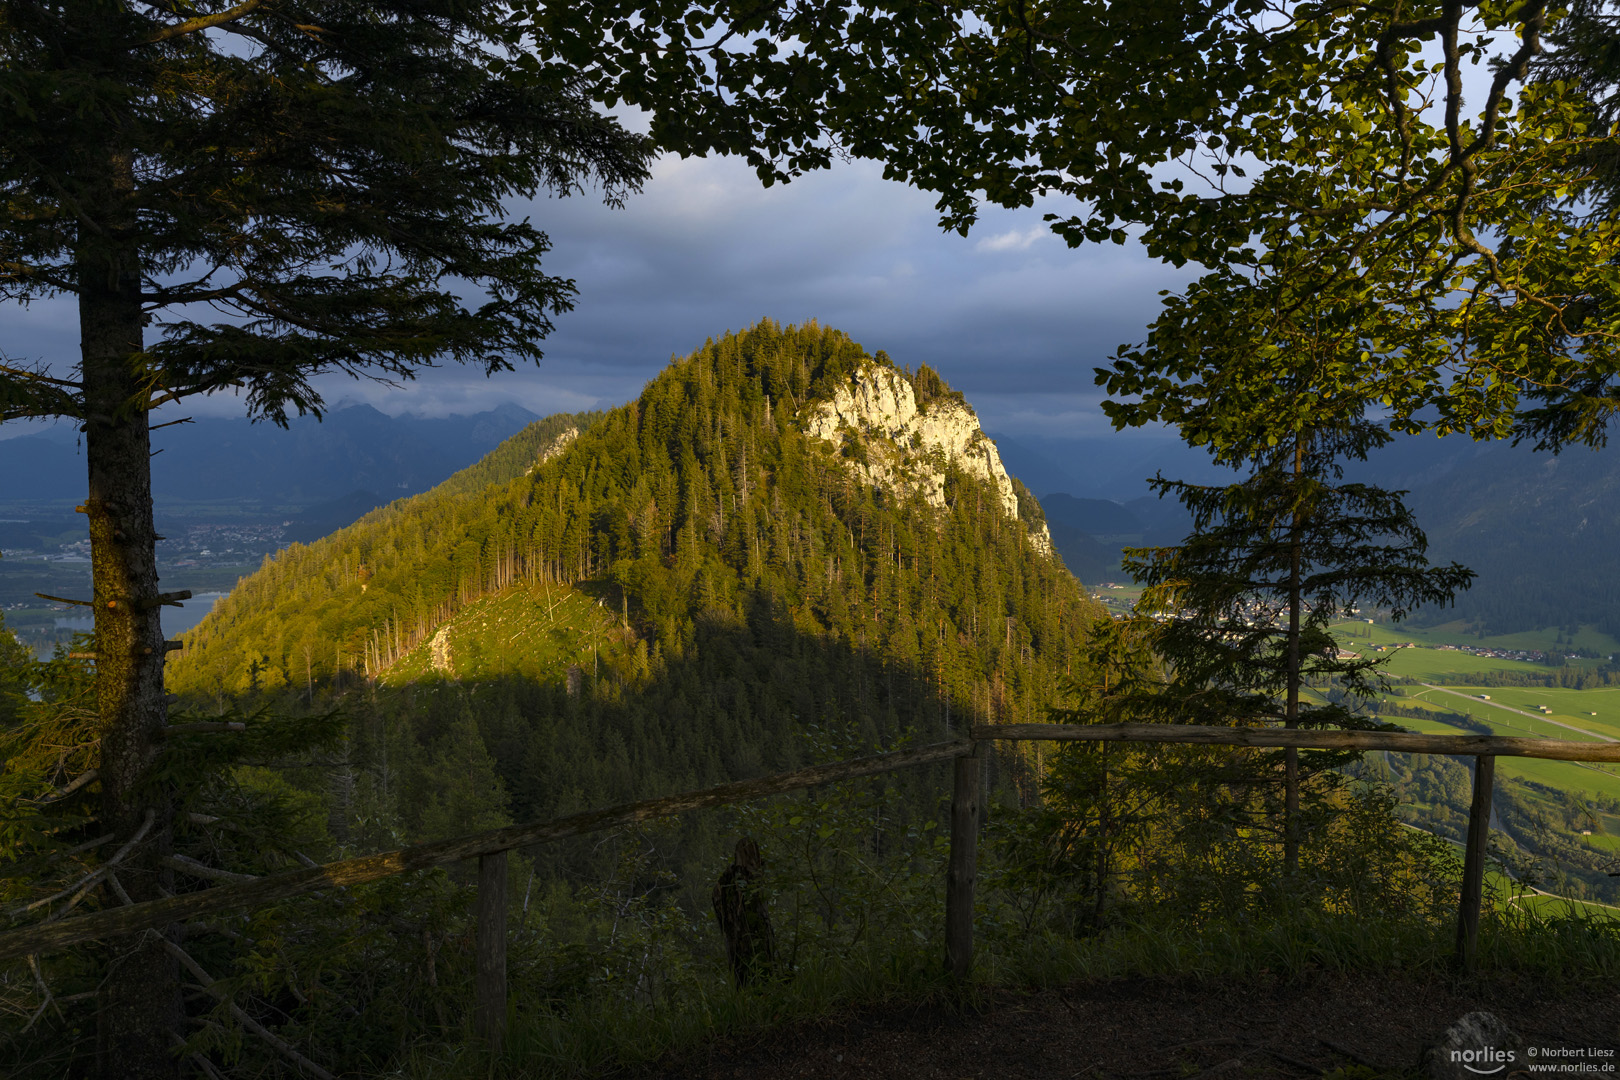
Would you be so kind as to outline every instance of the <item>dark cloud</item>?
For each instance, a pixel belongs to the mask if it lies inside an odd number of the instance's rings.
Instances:
[[[883,348],[902,364],[930,363],[971,396],[990,426],[1013,421],[1053,434],[1102,430],[1091,373],[1123,341],[1138,340],[1158,305],[1158,291],[1185,279],[1128,247],[1069,249],[1045,228],[1040,207],[1017,213],[991,211],[968,238],[940,232],[930,196],[883,180],[878,167],[859,163],[767,190],[737,161],[663,161],[649,189],[618,212],[579,199],[536,203],[531,215],[556,241],[551,266],[579,281],[579,309],[564,318],[549,344],[550,364],[577,362],[651,376],[669,355],[687,352],[709,336],[748,325],[764,315],[789,323],[811,318],[845,330],[870,349]]]
[[[1062,204],[1016,212],[991,211],[968,238],[940,232],[931,196],[882,180],[878,165],[852,164],[766,190],[739,161],[665,158],[645,191],[617,211],[588,196],[540,200],[514,209],[548,232],[555,243],[546,268],[579,284],[577,309],[558,318],[542,364],[492,378],[451,365],[397,388],[331,377],[320,384],[329,402],[364,401],[389,412],[445,413],[475,411],[508,399],[540,413],[622,403],[668,361],[712,337],[768,317],[787,323],[813,319],[845,330],[871,350],[884,349],[901,364],[930,363],[974,401],[989,428],[1053,436],[1102,434],[1091,373],[1121,342],[1138,340],[1157,307],[1157,290],[1179,286],[1187,275],[1153,263],[1131,247],[1069,249],[1043,226],[1042,211],[1072,209]],[[77,346],[76,317],[71,303],[56,301],[0,310],[1,347],[8,355],[70,363]],[[189,411],[217,415],[241,412],[238,400],[218,397],[192,405]]]

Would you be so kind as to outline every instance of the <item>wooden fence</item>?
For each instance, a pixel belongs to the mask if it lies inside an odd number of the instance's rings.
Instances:
[[[507,851],[612,827],[951,759],[955,760],[945,904],[946,962],[955,979],[966,980],[973,964],[973,920],[983,758],[992,742],[1016,740],[1175,743],[1333,750],[1381,750],[1475,757],[1476,763],[1457,930],[1457,955],[1464,967],[1475,963],[1495,756],[1518,756],[1560,760],[1620,763],[1620,742],[1588,743],[1546,739],[1139,724],[1083,725],[975,725],[966,739],[816,766],[770,776],[437,842],[229,884],[0,933],[0,961],[63,949],[74,944],[153,930],[202,915],[250,909],[306,893],[346,886],[474,858],[479,859],[474,1027],[492,1048],[502,1044],[506,1014]]]

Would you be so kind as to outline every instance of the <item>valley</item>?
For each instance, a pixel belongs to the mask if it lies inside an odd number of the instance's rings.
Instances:
[[[440,418],[390,417],[367,407],[338,408],[321,420],[298,418],[286,429],[208,418],[166,430],[158,440],[163,453],[154,458],[158,569],[165,589],[224,593],[288,544],[311,542],[349,524],[386,502],[423,491],[477,462],[537,417],[513,405],[480,413]],[[89,540],[84,517],[74,512],[85,485],[83,450],[70,429],[57,427],[0,442],[0,474],[8,478],[0,493],[0,609],[9,628],[42,657],[68,636],[59,620],[73,617],[71,606],[39,599],[37,593],[82,599],[90,587]]]
[[[1465,1080],[1615,1071],[1620,1043],[1620,463],[1608,445],[1620,416],[1620,4],[562,4],[240,2],[52,4],[0,0],[0,355],[0,1076],[22,1080],[531,1080],[827,1077],[1121,1080]]]
[[[229,501],[177,513],[159,558],[165,581],[225,586],[166,664],[179,722],[240,731],[185,752],[217,764],[176,833],[177,864],[248,878],[886,750],[959,738],[970,725],[1094,719],[1118,673],[1138,679],[1153,668],[1121,634],[1139,587],[1102,578],[1088,591],[1065,566],[1062,515],[1108,508],[1058,496],[1043,506],[1002,462],[967,401],[929,368],[903,369],[833,330],[762,323],[680,358],[626,407],[535,420],[426,490],[388,501],[337,499],[338,526],[303,540],[295,528],[327,511]],[[937,764],[511,853],[512,991],[535,1038],[593,1039],[590,1014],[621,1032],[627,1016],[731,999],[710,894],[740,835],[759,842],[784,964],[800,975],[765,994],[813,995],[882,966],[883,979],[936,979],[952,767]],[[1293,888],[1278,872],[1276,760],[1265,753],[1124,747],[1103,755],[1007,741],[985,752],[982,875],[975,922],[985,970],[1026,973],[1053,962],[1139,967],[1127,952],[1150,942],[1201,950],[1242,921],[1277,917],[1273,897]],[[472,976],[471,865],[400,876],[252,915],[251,933],[286,942],[275,956],[238,950],[234,937],[198,930],[213,965],[274,971],[304,997],[279,999],[283,1024],[331,1061],[356,1063],[449,1014]],[[1333,626],[1344,648],[1386,658],[1391,687],[1369,711],[1416,731],[1620,739],[1620,685],[1610,685],[1609,637],[1586,626],[1490,637],[1454,624],[1408,629],[1375,613]],[[1313,822],[1300,854],[1333,910],[1356,912],[1362,948],[1449,949],[1456,894],[1449,848],[1467,821],[1468,767],[1449,758],[1373,753],[1306,789]],[[1502,759],[1489,912],[1502,942],[1572,910],[1605,918],[1620,854],[1620,771],[1564,763]],[[25,582],[83,574],[71,518],[41,514],[3,564]],[[20,602],[24,638],[39,647],[65,637],[75,613]],[[1273,945],[1311,956],[1339,933],[1304,908]],[[355,1018],[316,1007],[333,992],[357,1003]],[[1321,684],[1305,694],[1328,705],[1339,691]],[[57,678],[75,678],[83,662],[57,661]]]

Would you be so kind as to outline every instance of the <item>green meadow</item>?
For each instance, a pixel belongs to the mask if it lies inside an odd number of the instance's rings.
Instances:
[[[1620,687],[1607,687],[1579,690],[1570,688],[1508,687],[1448,687],[1475,700],[1467,702],[1450,694],[1429,694],[1429,698],[1442,707],[1448,700],[1464,707],[1455,711],[1469,711],[1489,722],[1533,723],[1526,718],[1506,710],[1514,709],[1537,714],[1540,706],[1548,706],[1547,717],[1589,732],[1599,738],[1620,739]],[[1558,738],[1579,738],[1566,728],[1551,727],[1543,734]],[[1407,687],[1409,693],[1420,692],[1421,688]],[[1484,694],[1489,694],[1490,701],[1480,700]]]
[[[1620,907],[1537,892],[1529,892],[1511,897],[1508,903],[1530,909],[1543,918],[1576,918],[1606,920],[1620,919]]]
[[[1347,620],[1333,624],[1332,629],[1349,648],[1363,642],[1385,645],[1406,642],[1431,646],[1448,644],[1490,649],[1559,652],[1565,650],[1586,649],[1603,654],[1620,653],[1620,641],[1591,627],[1581,627],[1573,636],[1560,643],[1560,630],[1555,627],[1507,634],[1479,636],[1464,623],[1454,622],[1424,627],[1384,622],[1369,623],[1364,620]]]
[[[1508,634],[1477,636],[1464,622],[1456,621],[1408,631],[1397,627],[1397,632],[1407,633],[1410,639],[1439,643],[1468,643],[1480,647],[1496,649],[1551,651],[1585,649],[1606,655],[1620,652],[1620,640],[1591,626],[1580,626],[1573,635],[1562,635],[1557,626]]]
[[[1463,713],[1492,726],[1499,734],[1526,737],[1530,736],[1571,741],[1602,741],[1620,738],[1620,723],[1590,716],[1589,709],[1576,713],[1556,710],[1548,714],[1538,713],[1535,705],[1548,703],[1545,694],[1535,688],[1507,688],[1402,686],[1394,688],[1390,698],[1408,706],[1431,709],[1437,712]],[[1601,691],[1571,691],[1563,693],[1585,695]]]
[[[1466,653],[1420,645],[1396,649],[1386,653],[1365,652],[1353,641],[1345,643],[1345,647],[1373,659],[1388,656],[1384,669],[1391,677],[1408,678],[1430,683],[1444,684],[1461,676],[1478,675],[1493,671],[1511,671],[1542,675],[1549,671],[1545,666],[1529,662],[1476,656]]]
[[[625,657],[629,634],[623,630],[617,611],[608,611],[598,600],[580,591],[561,585],[525,584],[471,603],[441,629],[444,636],[438,654],[446,666],[435,670],[433,641],[423,642],[390,668],[383,678],[385,684],[402,685],[434,677],[473,680],[512,675],[553,678],[575,665],[588,674],[601,665],[619,665]]]
[[[1498,757],[1496,768],[1498,776],[1502,778],[1517,777],[1569,791],[1604,797],[1620,798],[1620,767],[1519,757]],[[1411,730],[1429,734],[1472,734],[1442,721],[1405,717],[1389,716],[1383,718]],[[1525,732],[1502,727],[1490,722],[1497,734],[1523,736]]]

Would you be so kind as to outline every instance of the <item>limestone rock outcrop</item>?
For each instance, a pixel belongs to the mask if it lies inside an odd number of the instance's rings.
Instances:
[[[848,466],[868,484],[899,495],[917,494],[936,509],[945,509],[944,483],[947,464],[953,463],[969,475],[989,483],[998,494],[1004,515],[1019,520],[1019,497],[993,442],[984,434],[971,407],[951,397],[940,397],[920,407],[913,385],[902,372],[875,362],[867,362],[827,400],[813,407],[805,419],[805,432],[841,448],[854,439],[860,450],[847,457]],[[1045,521],[1029,529],[1031,544],[1043,555],[1053,552]]]
[[[532,475],[536,469],[561,453],[578,437],[579,433],[577,428],[570,427],[559,433],[537,456],[533,464],[525,471],[525,475]]]

